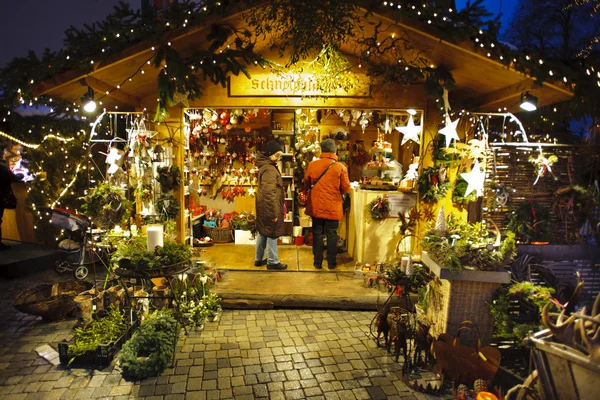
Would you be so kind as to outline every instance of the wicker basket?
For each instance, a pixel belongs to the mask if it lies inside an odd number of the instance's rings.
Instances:
[[[213,228],[205,226],[204,228],[208,236],[216,243],[228,243],[234,241],[232,229],[228,228]]]
[[[43,284],[23,291],[16,296],[14,302],[14,306],[18,311],[29,314],[40,316],[45,320],[59,320],[64,318],[77,307],[73,299],[82,292],[90,289],[94,285],[84,281],[75,280],[51,284]]]

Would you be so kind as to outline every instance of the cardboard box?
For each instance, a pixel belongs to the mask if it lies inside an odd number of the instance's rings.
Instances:
[[[255,245],[255,239],[252,235],[251,231],[241,230],[235,230],[234,232],[235,244]]]

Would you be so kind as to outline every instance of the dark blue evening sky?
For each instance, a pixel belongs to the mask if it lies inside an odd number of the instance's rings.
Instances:
[[[26,55],[30,49],[41,55],[45,47],[55,50],[59,49],[62,45],[65,30],[71,25],[81,28],[84,24],[103,20],[120,0],[0,0],[0,13],[1,17],[0,30],[0,68],[14,57]],[[502,22],[505,27],[518,0],[484,0],[484,6],[496,16],[500,10],[503,14]],[[141,0],[124,0],[136,8],[140,8]],[[464,8],[466,1],[462,0],[456,0],[458,10]]]

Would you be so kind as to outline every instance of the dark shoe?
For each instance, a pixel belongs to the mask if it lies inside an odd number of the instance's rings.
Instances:
[[[322,269],[322,265],[320,264],[314,264],[314,267],[317,269]]]
[[[262,266],[267,265],[267,259],[265,259],[261,261],[256,261],[254,262],[254,266],[258,267]]]
[[[334,264],[328,264],[328,269],[335,269],[336,267],[336,265]]]
[[[267,269],[270,270],[283,270],[287,269],[288,265],[286,264],[279,263],[277,264],[267,264]]]

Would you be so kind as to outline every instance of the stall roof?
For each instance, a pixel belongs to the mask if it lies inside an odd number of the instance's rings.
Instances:
[[[509,112],[518,112],[521,92],[527,91],[538,97],[539,107],[568,100],[573,94],[566,85],[544,82],[540,84],[530,77],[498,62],[477,51],[472,44],[454,44],[428,33],[423,29],[404,23],[397,23],[383,12],[370,16],[377,21],[386,22],[406,36],[417,51],[434,65],[444,65],[452,74],[455,80],[455,87],[451,94],[451,101],[459,99],[473,105],[473,111],[491,112],[506,107]],[[71,70],[41,84],[36,88],[35,95],[48,95],[77,103],[85,90],[85,86],[91,86],[100,97],[109,92],[101,101],[104,108],[113,109],[117,106],[120,111],[132,110],[155,101],[158,94],[157,81],[158,70],[150,65],[143,67],[144,73],[134,74],[145,62],[153,58],[153,51],[150,43],[140,43],[102,62],[96,63],[92,71]],[[170,40],[172,46],[185,58],[199,48],[209,46],[205,38],[211,24],[219,21],[242,26],[241,13],[237,12],[227,17],[214,17],[203,25],[187,29]],[[255,49],[267,51],[268,45],[263,41]],[[352,50],[346,44],[346,51]],[[129,76],[136,75],[129,81]],[[205,86],[212,85],[208,81]]]

